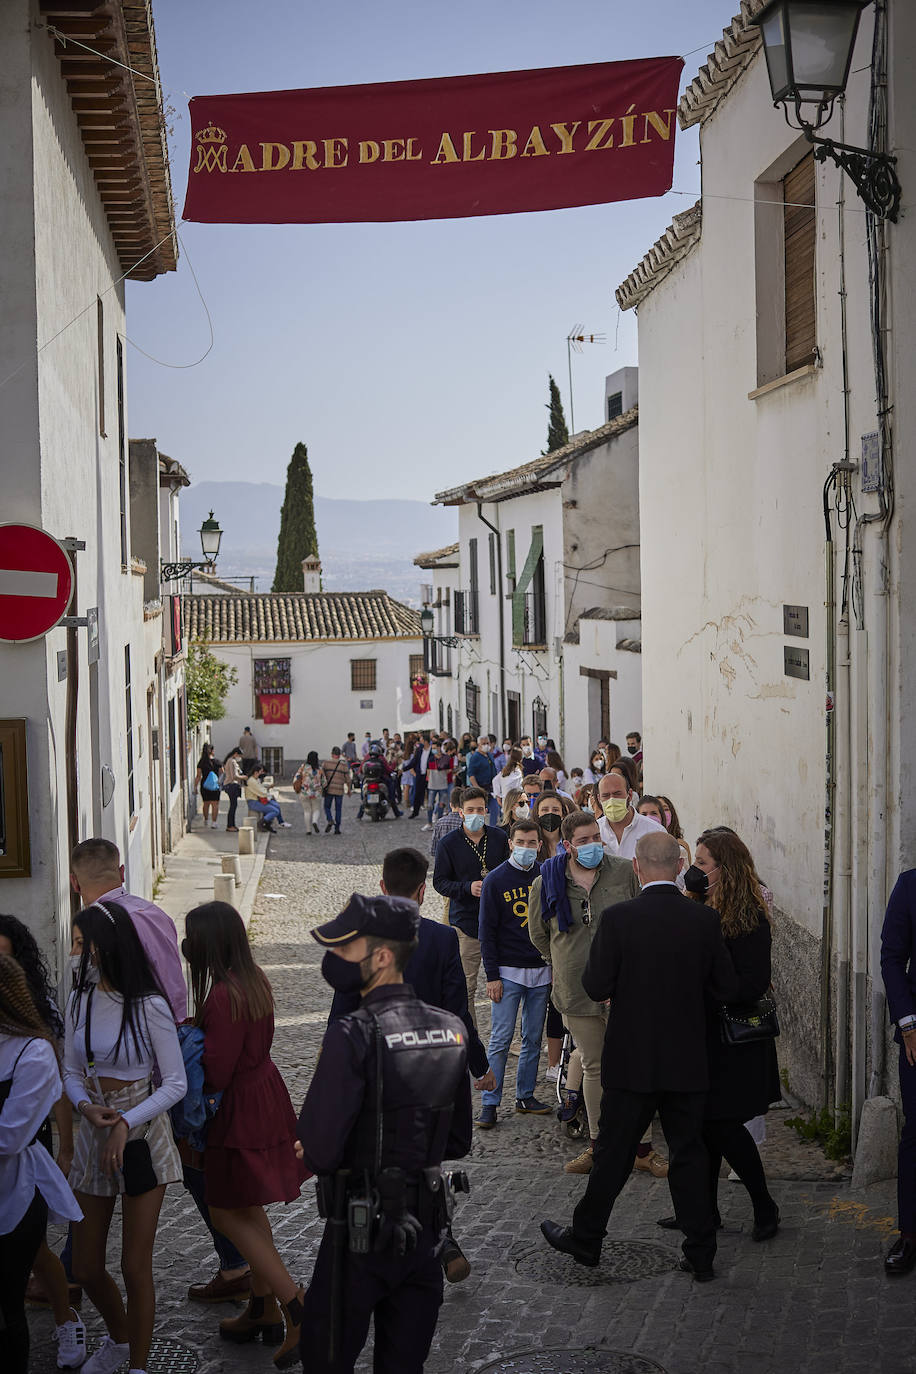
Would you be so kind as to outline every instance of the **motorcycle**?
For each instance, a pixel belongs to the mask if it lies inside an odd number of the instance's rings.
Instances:
[[[370,816],[373,821],[381,821],[386,817],[389,803],[387,782],[376,778],[366,778],[361,785],[361,800],[364,810]]]

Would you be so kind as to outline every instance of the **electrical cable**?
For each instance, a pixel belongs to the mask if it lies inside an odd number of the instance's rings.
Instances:
[[[178,238],[207,318],[210,334],[210,341],[204,353],[192,363],[184,364],[178,364],[170,363],[155,357],[140,346],[126,334],[121,336],[135,349],[151,361],[161,366],[176,370],[186,370],[197,366],[207,357],[214,347],[215,336],[212,318],[191,260],[181,236],[176,229],[176,234]]]

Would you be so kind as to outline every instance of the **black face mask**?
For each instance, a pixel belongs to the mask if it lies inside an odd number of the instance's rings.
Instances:
[[[545,831],[552,832],[560,828],[562,817],[551,813],[539,815],[538,819],[541,826]]]
[[[631,756],[634,755],[638,752],[638,745],[628,745],[628,752]]]
[[[347,961],[332,951],[327,951],[323,958],[321,966],[321,973],[325,980],[335,991],[343,994],[360,992],[368,980],[363,976],[363,961],[358,963]]]
[[[696,895],[707,896],[709,889],[709,881],[708,874],[693,864],[684,872],[684,882],[686,890]]]

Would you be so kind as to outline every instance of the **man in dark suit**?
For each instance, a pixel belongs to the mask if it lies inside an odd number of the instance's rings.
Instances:
[[[898,1151],[898,1222],[900,1236],[886,1256],[884,1264],[886,1274],[897,1275],[909,1272],[916,1263],[916,869],[903,872],[899,877],[888,902],[882,933],[881,966],[891,1022],[896,1023],[895,1038],[899,1046],[899,1077],[904,1118],[904,1125]]]
[[[714,1277],[715,1227],[707,1158],[702,1136],[704,1098],[708,1087],[706,997],[725,1003],[737,996],[737,978],[722,937],[718,915],[681,896],[675,881],[680,863],[680,847],[674,838],[660,829],[639,839],[633,865],[643,890],[637,898],[614,905],[603,914],[581,982],[594,1002],[611,1001],[602,1060],[602,1107],[593,1165],[586,1191],[575,1210],[571,1228],[545,1220],[540,1227],[549,1244],[585,1265],[597,1266],[612,1206],[630,1176],[637,1145],[657,1109],[669,1149],[669,1187],[685,1237],[680,1267],[702,1282]]]
[[[413,807],[410,814],[410,819],[416,818],[425,799],[427,784],[427,775],[431,749],[431,740],[428,734],[421,737],[410,759],[403,762],[402,767],[403,773],[413,769],[415,780],[413,802]]]
[[[456,931],[449,926],[428,918],[421,918],[417,947],[407,963],[403,977],[421,1001],[459,1016],[467,1029],[468,1067],[477,1090],[495,1090],[496,1082],[474,1022],[469,1014],[466,981],[460,959]],[[429,860],[415,848],[399,848],[388,853],[383,862],[380,889],[384,895],[406,897],[423,906]],[[460,1282],[470,1274],[470,1264],[452,1235],[449,1227],[441,1257],[448,1282]],[[329,1023],[356,1010],[360,1003],[360,994],[335,992],[329,1016]]]

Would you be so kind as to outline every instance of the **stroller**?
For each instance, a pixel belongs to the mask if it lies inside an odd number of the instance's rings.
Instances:
[[[581,1056],[568,1029],[564,1030],[556,1089],[558,1104],[556,1115],[559,1122],[564,1126],[567,1137],[573,1140],[578,1140],[589,1134],[582,1085]]]

